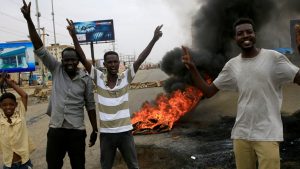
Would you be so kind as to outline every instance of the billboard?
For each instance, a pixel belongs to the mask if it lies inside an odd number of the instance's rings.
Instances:
[[[18,72],[25,72],[34,71],[35,69],[35,62],[33,50],[33,46],[31,42],[15,42],[13,43],[0,43],[0,72],[4,71],[9,73]]]
[[[97,21],[79,22],[75,22],[74,24],[75,30],[79,43],[96,42],[104,42],[115,41],[114,32],[113,20],[99,20]]]
[[[291,46],[294,51],[297,51],[296,35],[295,27],[297,24],[300,25],[300,19],[296,19],[294,20],[290,20],[290,28],[291,42]]]

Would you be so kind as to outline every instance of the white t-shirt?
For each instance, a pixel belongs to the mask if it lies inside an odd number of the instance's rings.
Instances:
[[[231,135],[231,139],[244,139],[254,141],[283,141],[283,130],[281,116],[280,112],[282,103],[282,84],[293,82],[296,74],[300,69],[294,65],[283,55],[273,50],[261,49],[258,55],[253,58],[242,58],[241,54],[227,62],[218,77],[213,82],[218,89],[223,90],[233,90],[239,92],[239,96],[238,103],[236,120]]]

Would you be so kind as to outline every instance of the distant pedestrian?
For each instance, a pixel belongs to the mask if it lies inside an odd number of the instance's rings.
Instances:
[[[139,56],[137,60],[127,69],[123,72],[119,72],[120,59],[117,52],[111,51],[104,53],[104,65],[107,70],[107,74],[98,70],[86,59],[85,55],[80,46],[77,38],[75,34],[75,29],[72,21],[68,20],[69,26],[67,27],[72,38],[77,52],[79,52],[80,60],[96,84],[99,109],[100,125],[100,135],[101,165],[102,169],[111,169],[113,165],[117,149],[119,149],[129,169],[138,169],[138,163],[132,131],[133,128],[130,119],[128,92],[129,86],[140,66],[150,53],[153,47],[162,35],[161,29],[162,25],[156,27],[153,38],[148,45]]]
[[[1,91],[2,94],[6,93],[6,90],[8,87],[7,83],[5,81],[0,85]],[[3,78],[7,78],[10,79],[10,75],[4,72],[0,75],[2,76],[3,75],[7,76]]]
[[[192,74],[195,83],[203,92],[206,97],[211,97],[216,94],[219,90],[230,90],[237,91],[239,95],[236,120],[231,135],[233,141],[234,151],[237,169],[255,169],[258,162],[258,169],[280,169],[279,141],[283,141],[283,130],[281,116],[280,112],[282,103],[282,88],[284,84],[293,82],[300,85],[300,75],[299,68],[294,65],[283,55],[273,50],[258,48],[255,46],[256,40],[255,27],[253,21],[248,18],[241,18],[235,22],[234,26],[235,36],[235,41],[242,51],[239,55],[231,59],[227,62],[218,76],[211,84],[207,84],[201,76],[192,60],[187,48],[183,47],[184,54],[183,58],[183,62]]]
[[[32,164],[30,158],[30,154],[34,149],[29,137],[27,128],[25,114],[26,116],[28,95],[8,77],[3,74],[0,79],[0,85],[4,82],[15,90],[21,97],[21,101],[17,101],[16,96],[11,93],[3,93],[0,98],[0,106],[1,110],[0,115],[0,148],[2,153],[4,166],[3,165],[3,169],[31,169],[33,165]]]
[[[50,114],[50,120],[49,129],[47,135],[47,144],[46,157],[48,169],[61,169],[63,165],[63,160],[66,154],[69,156],[72,169],[85,169],[85,143],[86,133],[84,121],[84,107],[86,108],[93,130],[90,136],[90,141],[89,146],[93,146],[97,138],[97,133],[98,133],[93,90],[93,84],[91,79],[88,74],[78,68],[79,61],[79,57],[74,48],[67,48],[62,51],[62,59],[60,63],[47,51],[38,35],[30,15],[30,9],[31,3],[28,4],[23,0],[23,6],[21,10],[27,22],[29,33],[37,56],[51,73],[53,82],[52,85],[51,100],[50,98],[47,114]]]

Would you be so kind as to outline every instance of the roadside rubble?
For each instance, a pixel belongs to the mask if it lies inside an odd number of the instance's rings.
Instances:
[[[29,86],[23,87],[26,90],[30,97],[31,103],[34,104],[40,103],[48,101],[49,98],[51,94],[52,86],[53,85],[49,84],[46,86],[40,86],[42,85],[31,87],[33,86],[27,87]],[[130,89],[132,90],[136,89],[151,88],[158,87],[162,87],[163,83],[163,81],[156,81],[152,82],[143,82],[133,83],[130,85]],[[32,90],[30,91],[28,90]],[[33,90],[33,93],[32,91]]]
[[[130,85],[130,89],[138,89],[147,88],[162,87],[163,83],[163,81],[157,81],[153,82],[145,82],[131,83]]]
[[[50,93],[50,91],[51,89],[40,87],[36,87],[33,94],[34,97],[38,97],[42,99],[44,98],[48,98],[48,97]]]
[[[33,92],[29,93],[29,98],[30,102],[28,103],[32,104],[35,104],[48,102],[51,92],[51,87],[36,86],[33,90]]]

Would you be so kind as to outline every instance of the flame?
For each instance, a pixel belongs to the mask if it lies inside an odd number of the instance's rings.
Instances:
[[[184,91],[178,90],[174,91],[170,96],[164,95],[166,94],[161,94],[157,97],[155,101],[155,105],[150,104],[148,101],[145,102],[140,110],[134,114],[134,116],[131,121],[134,127],[133,134],[152,134],[164,132],[171,130],[175,122],[177,121],[188,112],[194,108],[202,97],[203,93],[198,89],[189,85]],[[211,80],[206,80],[210,83],[211,83]]]

